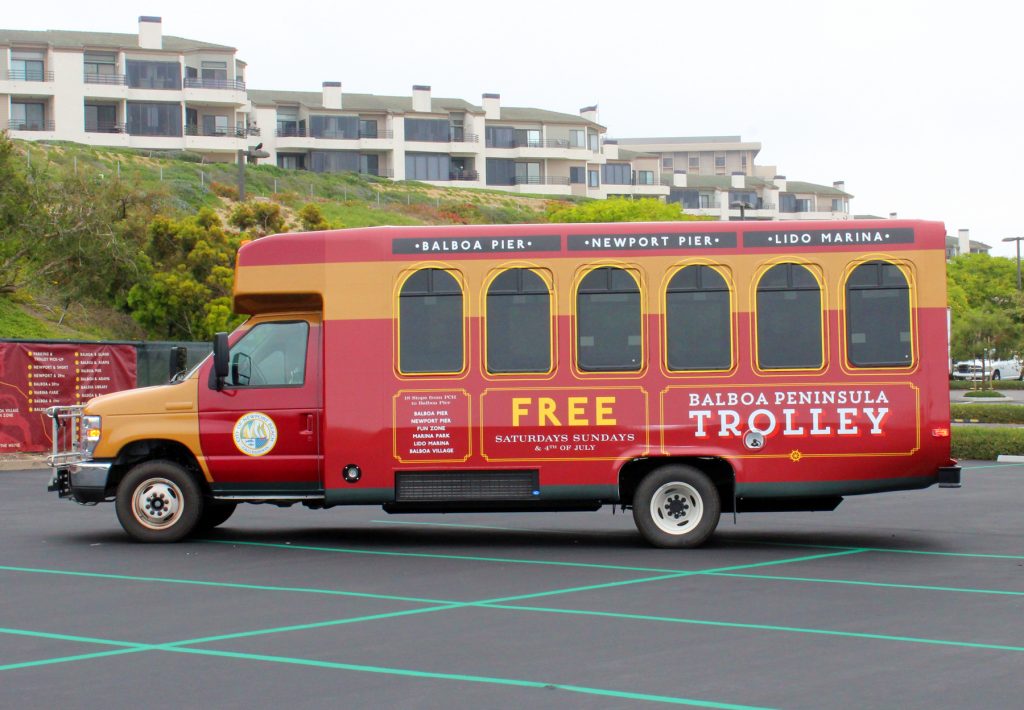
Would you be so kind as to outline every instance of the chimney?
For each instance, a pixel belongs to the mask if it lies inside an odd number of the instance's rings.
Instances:
[[[958,235],[959,255],[971,254],[969,229],[958,229]]]
[[[322,85],[323,89],[323,96],[322,101],[324,108],[331,109],[342,109],[342,86],[341,82],[329,82],[325,81]]]
[[[787,188],[787,180],[785,175],[775,175],[773,179],[774,184],[777,189],[781,192],[786,192]]]
[[[500,94],[494,93],[486,93],[482,95],[482,103],[485,113],[485,120],[500,120]]]
[[[422,112],[427,113],[431,112],[432,107],[431,94],[431,87],[427,85],[414,85],[412,88],[412,110],[415,112]]]
[[[598,123],[598,108],[597,104],[592,106],[584,107],[579,110],[581,117],[594,123]]]
[[[731,175],[731,187],[735,189],[745,189],[745,173],[738,171],[734,171]]]
[[[673,180],[672,185],[675,187],[680,187],[684,188],[687,187],[687,172],[684,170],[676,170],[673,174]]]
[[[160,17],[146,16],[139,16],[139,47],[145,49],[162,49],[162,21]]]
[[[845,192],[845,181],[839,180],[841,181],[834,181],[833,186],[835,189],[840,191]]]

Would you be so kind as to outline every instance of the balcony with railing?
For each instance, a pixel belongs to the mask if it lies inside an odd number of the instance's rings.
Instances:
[[[380,139],[389,140],[394,138],[393,130],[357,131],[359,132],[327,130],[315,131],[303,125],[278,125],[275,131],[275,137],[300,138],[305,137],[329,140],[347,140]]]
[[[25,120],[10,120],[7,125],[8,129],[14,131],[55,131],[55,123],[51,120],[47,121]]]
[[[553,185],[566,186],[570,184],[570,178],[567,176],[547,176],[525,175],[515,175],[513,184],[518,185]]]
[[[7,69],[3,76],[8,80],[15,81],[50,82],[54,81],[54,71],[45,71],[41,69],[29,68],[31,69]]]
[[[565,139],[518,139],[500,140],[488,139],[485,147],[492,148],[512,149],[519,148],[542,148],[565,149],[572,147],[569,140]],[[585,146],[575,146],[580,148],[585,149]]]
[[[206,78],[186,77],[183,83],[184,89],[209,89],[220,90],[243,91],[247,90],[244,80],[232,79],[216,79]]]
[[[127,86],[127,75],[123,74],[109,74],[85,73],[83,79],[86,84],[110,85],[115,86]]]
[[[99,133],[122,134],[127,132],[127,123],[105,122],[88,123],[85,124],[85,131],[89,133]]]
[[[449,172],[449,180],[454,181],[479,181],[479,172],[475,170],[458,170]]]
[[[244,125],[238,125],[233,127],[227,126],[221,126],[215,127],[192,124],[185,124],[185,136],[192,136],[214,137],[235,138],[243,138],[250,134],[248,130]]]

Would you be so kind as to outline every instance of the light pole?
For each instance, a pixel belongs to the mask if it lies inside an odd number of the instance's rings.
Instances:
[[[1020,244],[1024,237],[1009,237],[1002,240],[1004,242],[1016,242],[1017,281],[1017,290],[1022,291],[1021,262],[1021,248]]]

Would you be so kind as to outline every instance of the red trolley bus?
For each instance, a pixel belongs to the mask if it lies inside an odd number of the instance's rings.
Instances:
[[[53,490],[82,502],[113,500],[126,532],[141,540],[170,541],[223,522],[239,502],[326,507],[374,503],[389,512],[595,510],[607,504],[631,508],[640,533],[654,546],[691,547],[706,541],[723,512],[831,510],[847,495],[960,484],[960,469],[950,457],[944,227],[934,222],[879,220],[832,222],[717,222],[373,228],[276,235],[247,244],[238,252],[234,308],[252,317],[232,335],[217,336],[213,356],[177,383],[96,398],[83,408],[54,411],[55,421],[81,434],[72,448],[56,454]]]

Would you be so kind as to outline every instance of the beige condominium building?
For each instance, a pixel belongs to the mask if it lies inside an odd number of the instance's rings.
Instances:
[[[849,200],[854,196],[846,192],[844,182],[836,181],[830,186],[790,180],[778,173],[776,166],[758,166],[754,161],[761,148],[761,143],[744,141],[738,136],[708,136],[704,137],[674,137],[622,138],[617,140],[618,146],[657,157],[663,183],[670,186],[668,201],[680,203],[686,212],[713,216],[723,219],[851,219]]]
[[[248,99],[246,95],[245,64],[236,58],[235,48],[163,35],[160,17],[139,17],[138,34],[55,31],[0,30],[0,126],[8,129],[10,137],[31,140],[64,140],[93,145],[196,151],[214,160],[233,160],[237,150],[246,147]]]
[[[775,167],[754,165],[761,144],[741,141],[738,136],[691,138],[608,138],[593,105],[572,114],[537,108],[503,106],[499,93],[484,93],[479,102],[433,96],[431,86],[415,85],[407,97],[344,92],[341,82],[323,81],[321,91],[248,90],[245,64],[231,47],[162,34],[162,18],[142,16],[136,33],[0,30],[0,124],[14,139],[63,140],[92,145],[195,152],[208,161],[234,161],[239,153],[260,144],[268,156],[258,160],[284,168],[326,172],[351,171],[395,179],[546,195],[651,197],[680,203],[687,211],[723,219],[848,218],[850,196],[839,182],[830,187],[786,180]]]

